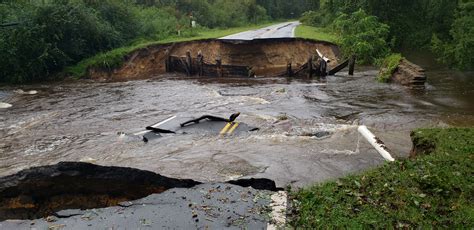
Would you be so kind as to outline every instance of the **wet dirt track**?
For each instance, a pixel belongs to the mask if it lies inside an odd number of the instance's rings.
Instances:
[[[382,139],[397,157],[406,157],[412,147],[408,132],[417,127],[457,125],[470,126],[474,124],[474,107],[471,101],[473,90],[472,76],[464,76],[463,89],[448,80],[452,75],[436,74],[425,92],[414,93],[399,85],[379,84],[374,81],[376,71],[366,70],[351,77],[344,75],[329,77],[325,80],[254,79],[248,80],[237,79],[215,80],[184,79],[175,75],[159,76],[149,80],[111,83],[80,82],[25,86],[25,90],[34,89],[40,92],[36,95],[20,95],[13,93],[13,87],[1,87],[2,101],[12,104],[12,108],[0,110],[0,176],[8,175],[29,167],[56,163],[62,161],[85,161],[103,165],[123,166],[149,170],[169,177],[194,179],[200,181],[223,181],[244,177],[268,178],[276,181],[278,186],[292,185],[302,186],[366,169],[383,164],[383,158],[357,133],[355,124],[364,124]],[[238,120],[260,128],[259,132],[231,137],[223,137],[208,134],[169,136],[148,144],[139,141],[118,137],[117,132],[131,133],[141,131],[145,127],[174,115],[183,116],[198,116],[208,114],[227,116],[237,111],[242,113]],[[328,130],[332,135],[324,139],[312,138],[307,134]]]

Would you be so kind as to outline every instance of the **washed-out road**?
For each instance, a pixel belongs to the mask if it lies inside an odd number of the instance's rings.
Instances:
[[[300,21],[295,21],[293,22],[286,22],[255,30],[248,31],[236,34],[235,34],[220,38],[224,40],[250,40],[256,39],[279,38],[290,38],[295,37],[295,30],[298,25],[300,25]]]

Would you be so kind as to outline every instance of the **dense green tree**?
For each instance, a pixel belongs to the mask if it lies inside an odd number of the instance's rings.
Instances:
[[[391,27],[390,35],[396,39],[398,47],[419,47],[428,45],[432,34],[435,33],[445,36],[449,36],[449,29],[453,19],[454,12],[459,2],[455,0],[366,0],[321,0],[321,11],[319,12],[320,21],[326,25],[331,24],[340,13],[350,14],[360,9],[365,10],[368,14],[376,16],[384,23]]]
[[[319,9],[320,1],[318,0],[294,0],[290,1],[286,0],[257,0],[256,3],[266,9],[269,16],[275,19],[282,18],[293,18],[300,17],[303,12],[310,10],[315,10]]]
[[[99,15],[92,10],[79,3],[71,4],[58,4],[36,7],[25,5],[21,6],[15,5],[11,6],[5,5],[1,6],[14,11],[16,15],[10,19],[19,20],[20,24],[14,27],[4,28],[0,34],[0,68],[2,80],[28,81],[41,79],[52,72],[60,69],[66,64],[91,55],[99,51],[109,49],[120,44],[121,40],[118,34],[109,23],[100,20]]]
[[[259,23],[268,19],[267,10],[262,6],[258,5],[256,0],[231,1],[227,0],[0,0],[0,81],[12,81],[23,82],[43,79],[67,66],[98,53],[131,43],[137,40],[157,40],[177,35],[179,30],[184,37],[190,34],[190,21],[195,20],[201,25],[209,28],[238,26],[253,23]],[[278,0],[280,7],[291,7],[286,2]],[[316,2],[308,0],[297,0],[301,2]],[[280,8],[282,12],[287,10]]]
[[[436,35],[433,36],[432,45],[432,49],[440,55],[440,60],[452,66],[462,69],[473,70],[474,68],[474,1],[462,2],[455,14],[455,19],[450,32],[451,37],[443,41]]]
[[[378,59],[383,58],[390,53],[391,44],[387,42],[389,34],[389,26],[380,22],[377,17],[369,15],[362,9],[351,14],[341,14],[335,21],[333,25],[336,32],[341,35],[341,47],[346,55],[350,55],[355,54],[361,64],[373,64]]]

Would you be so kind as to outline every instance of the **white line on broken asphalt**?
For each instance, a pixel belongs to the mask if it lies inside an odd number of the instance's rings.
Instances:
[[[273,194],[271,197],[272,202],[270,206],[272,207],[272,214],[271,212],[272,221],[269,222],[267,226],[267,230],[275,230],[279,229],[284,226],[285,226],[286,222],[286,212],[287,208],[288,196],[287,192],[283,191],[279,191],[279,192]]]

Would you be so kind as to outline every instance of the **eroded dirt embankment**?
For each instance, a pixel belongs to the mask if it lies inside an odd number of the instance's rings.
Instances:
[[[88,75],[89,78],[100,80],[120,80],[141,79],[165,73],[165,60],[168,55],[177,56],[185,56],[187,51],[191,52],[192,57],[196,57],[199,51],[201,52],[204,57],[205,62],[214,63],[217,58],[221,59],[223,65],[235,65],[252,67],[256,74],[260,76],[270,75],[273,73],[286,69],[288,63],[292,63],[295,68],[307,62],[310,56],[316,54],[316,49],[318,49],[327,57],[332,60],[329,67],[333,67],[337,65],[338,59],[340,52],[338,46],[328,42],[311,40],[296,38],[281,38],[279,39],[266,39],[246,41],[220,40],[213,39],[209,40],[202,40],[149,46],[131,53],[125,57],[124,64],[119,68],[113,70],[99,69],[90,69]]]
[[[427,78],[425,74],[425,70],[419,66],[403,58],[395,71],[392,75],[390,79],[391,82],[398,83],[405,86],[418,87],[424,87]]]

